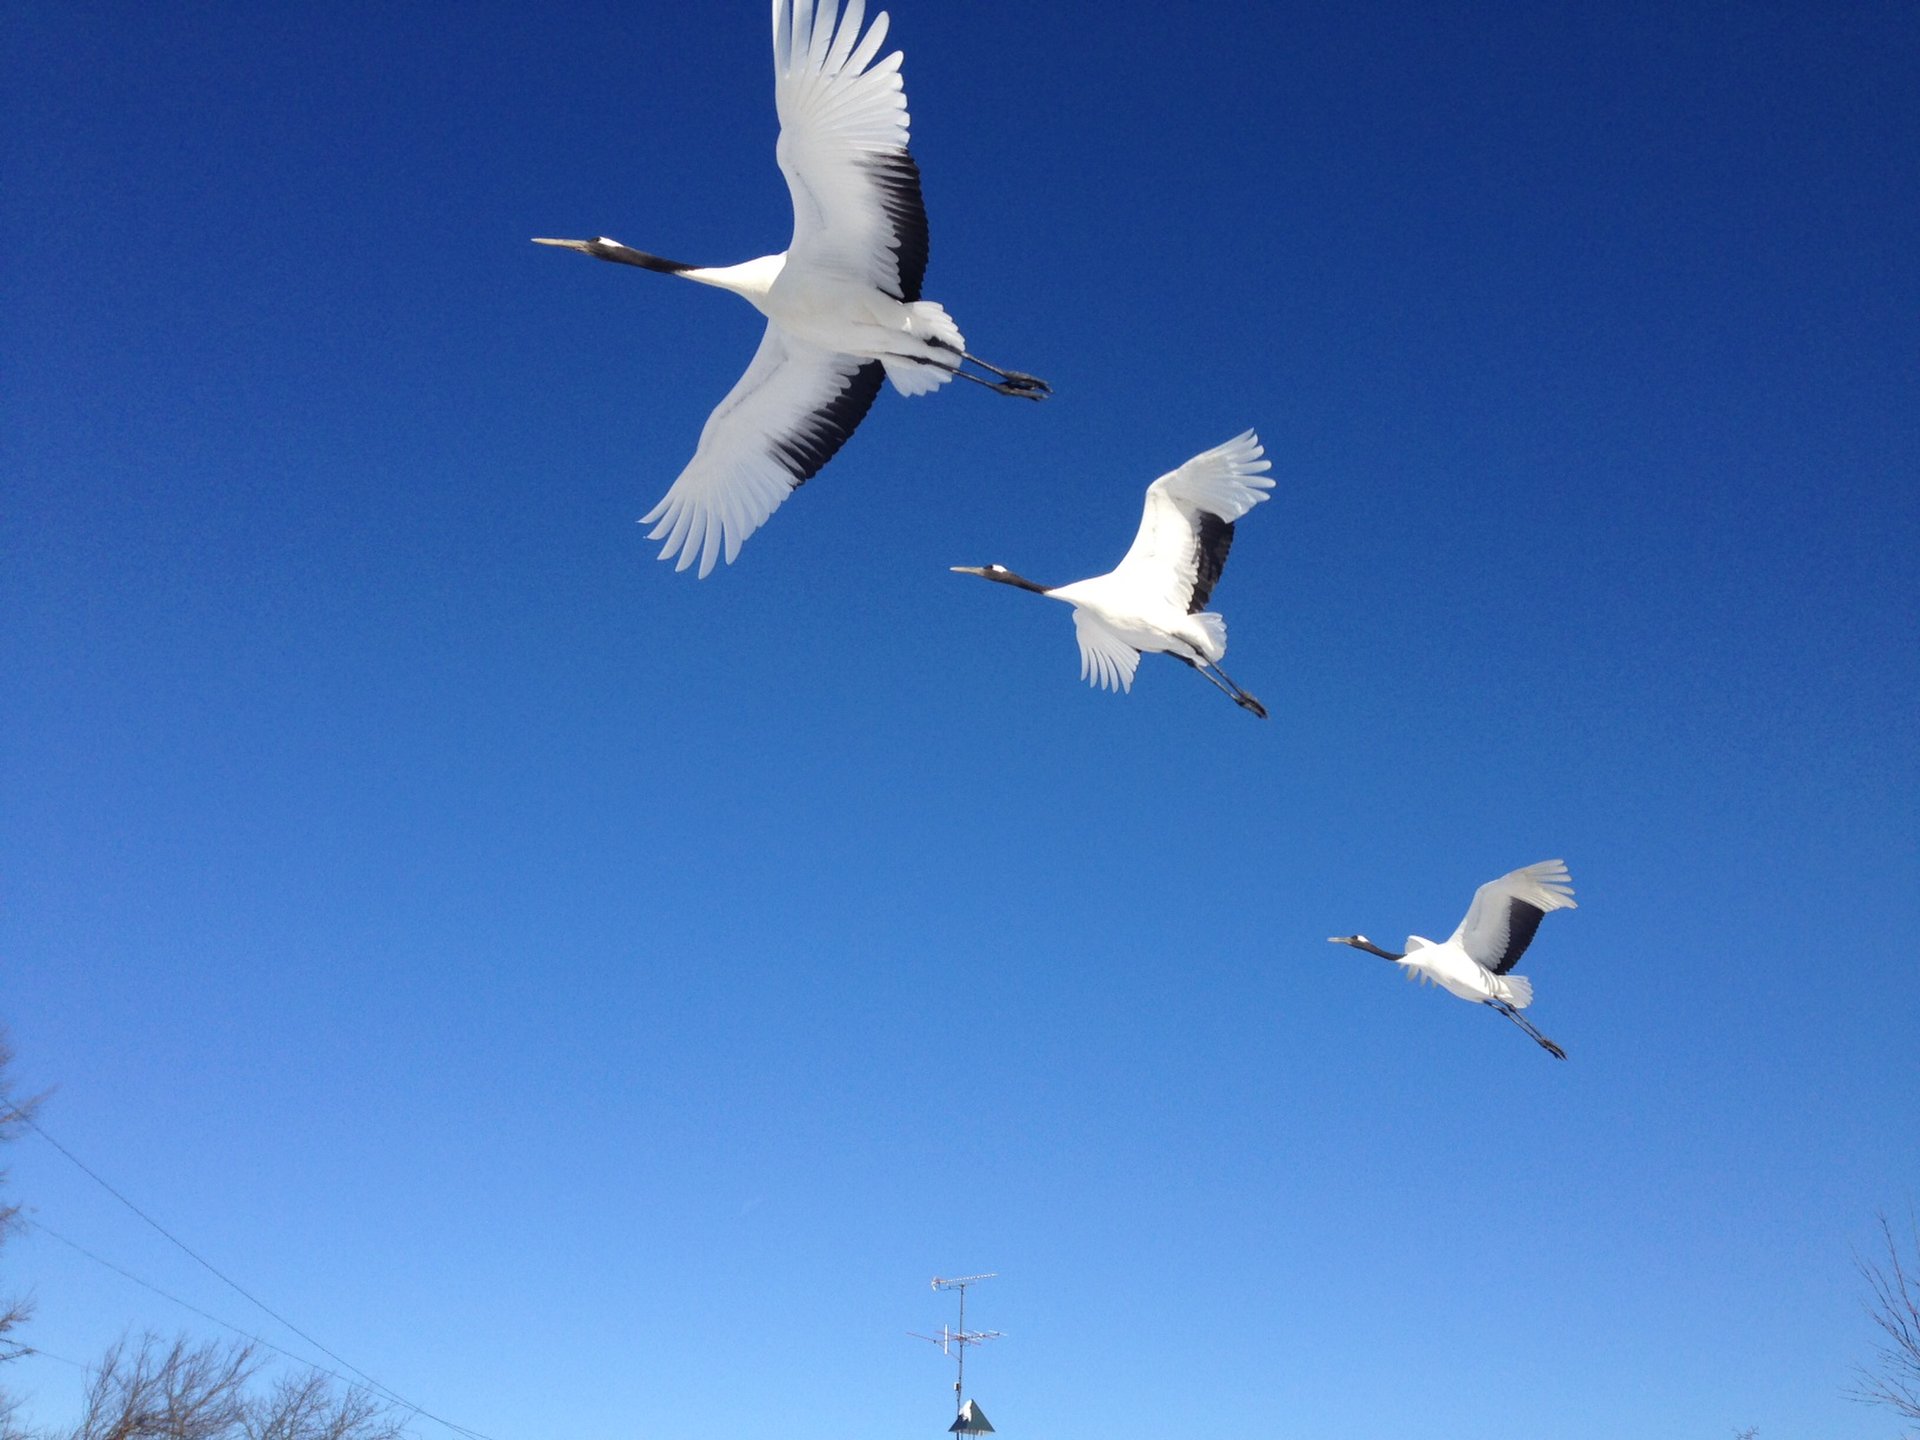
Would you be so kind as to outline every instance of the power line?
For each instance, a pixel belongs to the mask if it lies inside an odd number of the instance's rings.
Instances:
[[[227,1321],[155,1285],[114,1262],[103,1257],[35,1218],[19,1216],[22,1224],[59,1242],[86,1258],[176,1305],[255,1344],[349,1386],[357,1386],[357,1382],[340,1373],[315,1364],[308,1359]]]
[[[52,1136],[26,1110],[16,1107],[7,1119],[18,1120],[32,1130],[137,1217],[215,1277],[281,1325],[361,1379],[365,1385],[408,1410],[470,1440],[493,1440],[482,1433],[448,1420],[414,1403],[328,1348],[232,1279],[146,1212]]]
[[[0,1356],[0,1362],[11,1361],[26,1357],[34,1357],[51,1360],[87,1372],[93,1367],[35,1347],[15,1342],[3,1342],[13,1347],[12,1353]]]

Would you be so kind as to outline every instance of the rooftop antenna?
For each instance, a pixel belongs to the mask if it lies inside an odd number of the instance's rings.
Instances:
[[[948,1432],[957,1435],[992,1434],[994,1429],[980,1409],[964,1397],[964,1367],[967,1348],[1004,1336],[1002,1331],[968,1331],[965,1326],[966,1291],[969,1287],[985,1279],[996,1278],[994,1272],[953,1278],[933,1277],[931,1288],[957,1292],[959,1308],[957,1328],[950,1329],[943,1324],[938,1335],[922,1335],[912,1331],[913,1338],[920,1338],[940,1345],[943,1353],[956,1357],[956,1378],[954,1386],[956,1417]]]

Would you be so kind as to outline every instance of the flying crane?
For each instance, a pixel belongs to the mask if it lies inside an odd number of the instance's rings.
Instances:
[[[1464,919],[1445,943],[1437,945],[1419,936],[1408,936],[1405,953],[1386,951],[1363,936],[1329,937],[1329,943],[1345,944],[1400,964],[1408,977],[1438,985],[1463,999],[1486,1004],[1515,1023],[1559,1060],[1567,1058],[1563,1049],[1540,1032],[1518,1012],[1532,1004],[1533,992],[1529,979],[1510,973],[1530,944],[1545,913],[1562,908],[1577,908],[1565,862],[1555,859],[1532,864],[1479,887]]]
[[[793,237],[787,251],[725,267],[700,267],[647,254],[604,236],[591,240],[535,239],[601,259],[673,275],[740,295],[768,317],[766,331],[746,372],[706,421],[694,458],[641,523],[654,525],[649,538],[665,541],[661,556],[707,577],[721,554],[732,564],[744,542],[792,492],[830,461],[871,408],[885,378],[906,396],[932,392],[956,376],[1018,398],[1041,400],[1051,388],[1034,376],[990,365],[967,353],[961,332],[940,304],[920,299],[929,243],[918,169],[908,150],[908,122],[898,51],[875,61],[889,24],[883,10],[861,34],[865,0],[851,0],[836,24],[838,1],[774,0],[772,11],[776,109],[781,128],[775,155],[788,184],[794,211]]]
[[[1193,458],[1148,486],[1139,530],[1118,567],[1103,575],[1052,588],[1037,584],[1000,565],[950,568],[1071,604],[1081,657],[1081,678],[1100,688],[1129,692],[1142,651],[1165,653],[1190,666],[1255,716],[1267,717],[1266,707],[1227,677],[1217,664],[1227,651],[1225,618],[1205,610],[1231,548],[1235,522],[1268,497],[1274,482],[1264,474],[1271,467],[1255,432],[1251,430]]]

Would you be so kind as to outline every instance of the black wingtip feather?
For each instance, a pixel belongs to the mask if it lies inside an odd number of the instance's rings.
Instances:
[[[903,149],[867,157],[866,163],[878,191],[883,209],[893,230],[899,299],[904,302],[920,300],[928,260],[929,236],[919,170],[910,153]]]
[[[1530,944],[1546,912],[1537,906],[1518,899],[1510,899],[1508,914],[1508,937],[1505,952],[1490,969],[1496,974],[1505,974],[1512,970]]]
[[[1198,516],[1196,552],[1196,577],[1188,609],[1189,614],[1199,613],[1204,609],[1221,574],[1233,541],[1234,524],[1208,512],[1200,512]]]
[[[870,410],[884,382],[884,367],[880,362],[871,360],[848,377],[848,383],[831,402],[807,418],[795,433],[776,442],[775,456],[791,476],[794,489],[813,477],[841,448]]]

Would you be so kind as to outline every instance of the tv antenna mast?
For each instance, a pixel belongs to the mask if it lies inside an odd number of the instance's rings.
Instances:
[[[910,1331],[911,1336],[941,1345],[943,1354],[952,1355],[956,1360],[956,1378],[954,1386],[956,1418],[949,1432],[958,1435],[992,1434],[993,1428],[976,1406],[964,1397],[964,1368],[967,1349],[1004,1336],[1002,1331],[968,1331],[965,1324],[966,1292],[970,1286],[997,1276],[993,1273],[951,1278],[934,1277],[930,1284],[933,1289],[957,1292],[959,1310],[957,1327],[950,1329],[943,1324],[938,1335],[923,1335]]]

